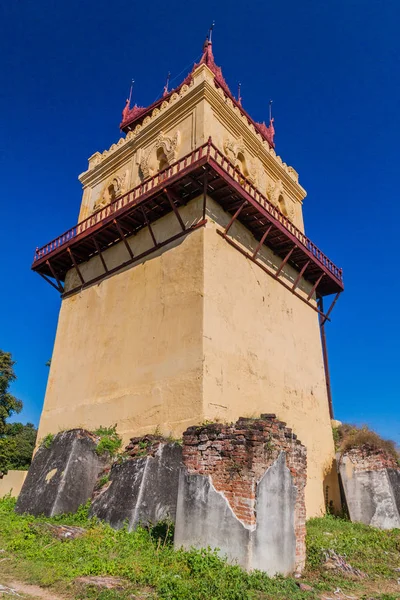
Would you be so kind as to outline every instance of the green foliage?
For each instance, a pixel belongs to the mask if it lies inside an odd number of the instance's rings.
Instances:
[[[336,449],[341,452],[366,445],[377,450],[382,450],[390,454],[399,460],[399,454],[394,441],[384,439],[365,425],[360,428],[353,425],[343,424],[338,427],[333,429],[333,433]]]
[[[158,549],[161,545],[163,547],[168,544],[168,545],[172,546],[174,537],[174,522],[167,520],[158,523],[149,529],[150,535],[152,539],[156,542]]]
[[[40,445],[45,448],[48,449],[50,448],[54,439],[55,435],[50,433],[49,433],[41,440]]]
[[[116,424],[112,427],[100,427],[92,433],[100,438],[96,449],[96,453],[101,456],[106,453],[110,454],[112,457],[116,455],[120,449],[122,444],[122,440],[116,431]]]
[[[332,430],[333,438],[335,446],[335,450],[338,451],[339,449],[340,442],[340,438],[339,427],[333,427]]]
[[[12,354],[0,350],[0,476],[6,473],[10,469],[25,469],[29,467],[36,439],[37,432],[33,425],[29,423],[25,425],[18,423],[10,424],[6,422],[9,417],[22,410],[22,402],[10,393],[9,389],[11,384],[17,379],[14,370],[15,361],[12,360]]]
[[[31,462],[32,456],[36,441],[37,431],[33,424],[29,423],[25,425],[18,423],[6,424],[3,435],[0,438],[0,463],[4,472],[10,469],[19,470],[23,470],[28,469]]]
[[[389,531],[384,531],[361,524],[349,521],[329,515],[322,518],[310,519],[307,524],[307,563],[309,570],[320,569],[324,558],[324,551],[331,549],[340,555],[345,556],[352,566],[366,573],[370,576],[393,577],[395,573],[394,569],[398,567],[400,555],[400,530],[396,529]]]
[[[317,597],[300,591],[292,578],[282,578],[272,579],[259,572],[247,573],[237,566],[229,565],[212,550],[174,551],[172,543],[172,524],[161,524],[150,530],[140,528],[130,534],[126,529],[115,530],[95,519],[87,520],[87,505],[75,515],[63,515],[51,518],[36,518],[26,515],[18,515],[13,511],[15,500],[7,497],[0,501],[0,547],[4,549],[5,566],[13,568],[13,577],[29,578],[30,582],[47,586],[59,586],[65,591],[77,577],[90,575],[117,576],[127,580],[129,588],[124,592],[103,592],[85,591],[74,597],[110,600],[132,597],[136,590],[146,590],[146,598],[166,600],[253,600],[264,598],[303,600]],[[32,527],[32,523],[42,522],[82,526],[87,528],[87,535],[75,540],[60,540],[52,538],[49,533],[40,528]]]
[[[12,575],[37,584],[71,592],[71,597],[104,600],[120,600],[135,597],[151,600],[280,600],[318,600],[323,590],[330,590],[329,598],[337,587],[351,590],[350,596],[390,600],[398,598],[384,582],[396,584],[400,550],[400,530],[382,531],[329,516],[310,520],[307,525],[307,570],[302,580],[311,584],[315,591],[300,591],[294,578],[277,577],[273,579],[258,571],[247,573],[237,566],[229,565],[212,550],[173,550],[173,525],[167,521],[148,529],[140,528],[130,533],[125,529],[115,530],[94,518],[88,520],[89,504],[81,507],[76,514],[60,515],[50,518],[17,515],[14,511],[15,499],[6,496],[0,502],[0,548],[4,549],[2,569],[10,568]],[[359,582],[350,580],[337,574],[326,573],[323,568],[323,552],[328,549],[333,549],[351,564],[369,575],[369,579]],[[127,580],[127,589],[122,591],[78,587],[73,582],[78,577],[91,575],[116,576]],[[73,540],[60,540],[53,538],[47,530],[33,525],[43,522],[79,526],[87,529],[86,536]],[[376,589],[381,589],[380,593],[363,593],[364,581],[368,587],[376,582]]]
[[[96,485],[96,488],[99,489],[105,485],[110,481],[110,473],[107,473],[100,478]]]
[[[13,368],[16,362],[12,360],[12,354],[0,350],[0,435],[4,434],[6,426],[6,421],[13,413],[19,413],[22,409],[22,402],[14,397],[9,391],[9,388],[12,382],[16,381],[16,376]]]

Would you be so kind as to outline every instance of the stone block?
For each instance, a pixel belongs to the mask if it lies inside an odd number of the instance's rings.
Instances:
[[[37,450],[19,495],[15,510],[20,514],[25,513],[36,515],[52,516],[58,514],[75,512],[81,504],[85,503],[90,499],[100,471],[104,468],[106,459],[99,457],[96,453],[97,439],[87,431],[82,429],[75,429],[57,434],[49,447],[42,446]]]
[[[396,463],[394,459],[385,453],[376,451],[372,452],[367,448],[351,449],[341,457],[339,463],[339,470],[346,502],[350,518],[353,522],[359,522],[382,529],[400,528],[400,470],[396,468]]]
[[[159,443],[155,452],[153,446],[150,452],[144,456],[138,456],[129,458],[120,464],[116,463],[111,468],[109,480],[93,497],[90,514],[108,522],[113,528],[122,528],[126,523],[130,532],[140,523],[145,526],[169,519],[175,522],[178,488],[179,472],[182,465],[182,449],[180,445],[175,443]]]

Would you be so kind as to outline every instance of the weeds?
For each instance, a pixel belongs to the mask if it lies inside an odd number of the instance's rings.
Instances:
[[[343,424],[338,427],[333,429],[333,433],[336,449],[342,453],[348,450],[366,445],[375,450],[383,450],[396,458],[396,460],[399,460],[399,454],[395,442],[391,440],[384,439],[375,432],[371,430],[365,425],[360,428],[353,425]]]
[[[115,530],[94,518],[88,519],[89,504],[82,506],[76,514],[48,518],[19,515],[14,512],[15,500],[6,496],[0,502],[0,548],[5,551],[1,555],[8,560],[1,563],[2,573],[33,583],[60,590],[68,597],[103,600],[120,600],[135,597],[151,600],[278,600],[317,600],[324,590],[344,589],[351,590],[353,596],[389,600],[398,599],[398,593],[391,593],[397,587],[397,571],[400,555],[400,530],[382,531],[329,516],[309,520],[307,527],[307,568],[303,579],[313,587],[314,591],[301,591],[292,577],[271,578],[259,571],[245,572],[239,566],[229,565],[213,550],[208,549],[187,551],[173,548],[173,526],[171,522],[160,523],[148,529],[140,528],[130,534],[127,529]],[[348,580],[339,574],[326,572],[323,567],[324,551],[331,549],[342,555],[351,565],[367,573],[370,577],[362,582]],[[73,582],[76,578],[89,575],[114,576],[127,580],[127,589],[123,591],[110,590],[100,591],[90,587],[79,587]],[[60,540],[52,538],[44,528],[31,526],[42,522],[81,526],[88,530],[83,537],[73,540]],[[375,581],[375,591],[364,595],[364,585],[372,585]]]
[[[96,485],[96,489],[99,489],[106,485],[110,480],[110,472],[109,472],[104,475],[101,476]]]
[[[92,433],[101,439],[99,441],[96,448],[96,452],[99,456],[103,455],[107,453],[112,457],[116,456],[122,445],[122,440],[116,431],[116,424],[115,426],[106,428],[107,427],[100,427]]]
[[[400,557],[400,530],[384,531],[358,523],[353,523],[349,521],[329,515],[322,518],[310,519],[307,524],[307,568],[312,571],[320,569],[324,558],[324,551],[331,549],[343,556],[350,562],[352,566],[366,573],[371,577],[382,577],[389,578],[394,576]]]
[[[51,518],[36,518],[26,515],[17,515],[14,511],[15,499],[5,498],[0,501],[0,547],[5,550],[4,556],[10,559],[4,564],[13,569],[13,576],[28,579],[30,583],[67,589],[77,577],[90,575],[117,576],[126,580],[136,589],[152,589],[152,595],[145,597],[163,600],[254,600],[264,594],[261,598],[269,598],[302,600],[305,596],[300,592],[293,578],[273,579],[260,572],[247,573],[237,566],[231,566],[219,557],[216,551],[206,550],[174,550],[172,543],[173,535],[173,524],[160,524],[150,529],[139,528],[130,534],[126,529],[116,530],[94,519],[88,520],[88,506],[82,507],[76,515],[63,515]],[[62,541],[53,539],[44,530],[32,528],[30,523],[44,522],[83,526],[87,528],[87,534],[79,539]],[[124,598],[129,596],[123,592],[110,595],[106,592],[96,595],[89,589],[78,597],[85,598]]]
[[[41,440],[40,445],[41,446],[47,449],[49,449],[51,446],[55,436],[54,434],[49,433]]]

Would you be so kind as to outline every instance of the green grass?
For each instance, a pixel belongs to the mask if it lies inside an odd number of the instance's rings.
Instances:
[[[319,569],[323,558],[323,551],[332,549],[339,554],[346,557],[352,566],[368,574],[369,578],[397,578],[400,574],[396,575],[395,569],[400,567],[400,529],[384,531],[361,524],[355,523],[329,516],[323,518],[309,519],[307,526],[307,565],[310,570]]]
[[[172,546],[173,530],[171,524],[159,525],[150,530],[140,528],[132,533],[122,530],[117,531],[94,519],[88,521],[88,506],[81,507],[75,515],[63,515],[51,518],[34,518],[27,515],[19,516],[14,511],[15,500],[8,497],[0,500],[0,548],[6,551],[0,555],[8,560],[1,563],[2,571],[9,577],[52,588],[67,597],[106,600],[132,598],[132,594],[150,600],[270,600],[274,599],[315,600],[321,597],[321,590],[334,590],[336,586],[350,590],[365,583],[351,582],[342,577],[325,573],[322,567],[323,550],[331,548],[347,556],[347,561],[370,574],[369,585],[375,581],[380,593],[372,596],[384,600],[398,599],[386,585],[393,585],[398,576],[392,569],[399,566],[400,531],[383,532],[330,517],[310,520],[308,527],[308,565],[303,580],[312,585],[315,591],[309,592],[300,591],[294,578],[271,578],[260,572],[247,573],[237,566],[228,565],[211,550],[175,551]],[[128,582],[126,591],[101,591],[73,584],[75,578],[88,575],[106,575],[122,577]],[[48,522],[87,527],[87,533],[82,539],[58,541],[42,528],[31,525],[39,522]]]

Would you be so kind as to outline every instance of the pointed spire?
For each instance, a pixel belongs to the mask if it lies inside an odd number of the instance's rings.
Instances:
[[[129,97],[128,101],[129,107],[131,102],[132,96],[133,86],[135,82],[133,78],[131,81],[131,83]]]
[[[214,21],[209,29],[205,42],[203,46],[203,54],[201,59],[199,63],[194,65],[193,70],[202,64],[207,65],[214,74],[215,78],[217,82],[228,94],[232,96],[228,86],[224,78],[220,67],[215,64],[215,62],[212,50],[212,33],[215,23]]]
[[[213,21],[212,24],[209,29],[208,33],[207,38],[210,44],[212,43],[212,32],[215,25],[215,21]]]
[[[269,131],[270,139],[273,144],[274,140],[275,131],[273,123],[274,123],[274,119],[272,116],[272,106],[273,100],[270,100],[269,103],[269,128],[268,126]]]
[[[241,90],[241,84],[239,81],[238,86],[238,95],[237,99],[238,103],[241,107],[242,103]]]
[[[134,85],[134,81],[132,78],[131,82],[129,96],[126,100],[125,106],[122,112],[122,122],[124,122],[127,118],[130,111],[130,105],[132,97],[133,85]]]
[[[164,98],[168,93],[169,83],[171,74],[169,71],[168,73],[165,86],[164,85],[163,96]]]
[[[271,99],[269,102],[269,125],[267,126],[265,122],[257,123],[258,128],[260,132],[268,141],[273,148],[275,146],[274,141],[275,130],[274,125],[274,119],[272,116],[272,105],[273,101]]]

